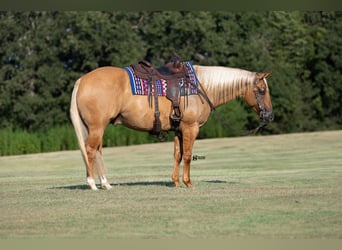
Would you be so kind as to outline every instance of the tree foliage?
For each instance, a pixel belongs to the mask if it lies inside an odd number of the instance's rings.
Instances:
[[[71,93],[75,80],[85,73],[98,67],[109,65],[126,66],[146,58],[156,65],[163,65],[175,51],[185,60],[191,60],[194,64],[230,66],[255,71],[271,71],[272,75],[269,81],[276,120],[267,127],[266,133],[282,133],[342,128],[341,104],[342,96],[341,54],[342,46],[342,12],[309,12],[299,11],[291,12],[269,11],[265,12],[183,11],[97,12],[49,12],[0,12],[0,123],[0,128],[19,129],[30,132],[46,131],[56,126],[70,124],[68,113]],[[219,108],[226,120],[214,114],[201,132],[200,137],[240,135],[237,131],[250,129],[256,126],[257,118],[242,101],[234,101]]]

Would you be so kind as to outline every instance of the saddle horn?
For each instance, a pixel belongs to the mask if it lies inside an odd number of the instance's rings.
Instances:
[[[181,68],[182,64],[180,56],[179,56],[174,52],[173,56],[171,57],[170,62],[173,63],[173,67],[176,68]]]

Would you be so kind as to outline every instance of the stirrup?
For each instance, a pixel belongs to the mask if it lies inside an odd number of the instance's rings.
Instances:
[[[173,112],[170,116],[171,119],[175,121],[179,121],[178,122],[182,119],[183,115],[179,108],[180,107],[174,107]]]

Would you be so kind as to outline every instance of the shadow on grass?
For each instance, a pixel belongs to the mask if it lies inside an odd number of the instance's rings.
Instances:
[[[130,182],[122,183],[110,184],[113,186],[159,186],[174,187],[174,183],[170,181],[152,181],[150,182],[146,181],[144,182]]]
[[[111,185],[114,189],[114,187],[123,186],[159,186],[170,187],[174,187],[174,183],[170,181],[152,181],[150,182],[146,181],[144,182],[136,182],[116,183],[111,183]],[[52,187],[48,189],[60,189],[79,190],[90,190],[89,186],[85,184],[81,184],[83,185],[74,185],[68,186]],[[100,185],[95,185],[98,187],[96,188],[102,189]]]
[[[160,186],[174,188],[174,183],[170,181],[143,181],[139,182],[135,182],[115,183],[111,183],[111,185],[114,189],[114,187],[125,186]],[[57,189],[76,190],[90,190],[89,186],[85,184],[81,184],[79,185],[72,185],[68,186],[52,187],[48,189]],[[201,181],[203,182],[217,184],[228,184],[233,185],[238,183],[236,182],[230,182],[219,180],[204,180],[206,181]],[[97,188],[102,189],[100,185],[98,183]]]
[[[202,182],[211,183],[229,183],[227,181],[215,180],[207,180]],[[229,184],[231,184],[230,181]]]

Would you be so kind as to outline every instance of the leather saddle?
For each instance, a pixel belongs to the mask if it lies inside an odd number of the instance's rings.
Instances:
[[[179,122],[182,118],[182,114],[179,107],[180,105],[181,88],[179,83],[184,79],[188,79],[189,77],[182,61],[181,61],[179,56],[174,55],[168,63],[163,66],[156,68],[153,67],[152,64],[145,60],[140,61],[138,64],[132,65],[136,75],[141,78],[148,79],[150,84],[156,89],[156,80],[163,79],[167,81],[166,97],[171,101],[172,105],[173,111],[170,116],[171,120],[179,124]],[[155,114],[154,126],[153,133],[159,134],[161,125],[159,118],[158,95],[157,91],[154,92]]]

